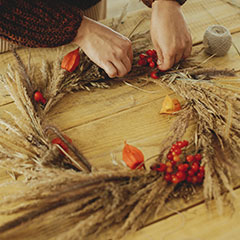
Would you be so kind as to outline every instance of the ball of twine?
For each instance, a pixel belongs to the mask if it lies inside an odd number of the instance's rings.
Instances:
[[[211,55],[219,56],[223,56],[226,55],[232,44],[232,39],[231,34],[228,29],[223,26],[219,25],[212,25],[207,28],[204,34],[203,40],[203,44],[205,48],[205,52]]]

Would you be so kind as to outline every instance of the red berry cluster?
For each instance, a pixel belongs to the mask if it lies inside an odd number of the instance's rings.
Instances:
[[[146,54],[140,54],[139,57],[138,65],[143,66],[151,66],[149,67],[154,68],[157,64],[157,53],[154,49],[150,49],[146,51]]]
[[[152,170],[165,173],[164,174],[164,179],[168,182],[174,183],[176,184],[184,181],[195,184],[204,182],[203,181],[204,175],[204,166],[200,166],[201,161],[202,157],[201,154],[189,155],[183,156],[182,149],[188,146],[188,141],[184,140],[183,141],[179,141],[172,145],[171,149],[167,155],[167,159],[166,163],[164,163],[156,164],[151,167]]]
[[[148,49],[145,54],[140,54],[139,56],[138,65],[143,66],[148,66],[152,68],[155,68],[157,65],[157,61],[158,59],[156,50],[152,49]],[[162,70],[155,70],[151,72],[150,76],[154,79],[158,79],[160,75],[161,71]]]

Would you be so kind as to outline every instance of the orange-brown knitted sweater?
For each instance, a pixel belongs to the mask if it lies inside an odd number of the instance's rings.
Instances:
[[[23,46],[34,47],[54,47],[70,43],[74,38],[81,23],[82,15],[83,15],[82,10],[89,8],[99,2],[100,0],[46,0],[0,0],[0,37]]]

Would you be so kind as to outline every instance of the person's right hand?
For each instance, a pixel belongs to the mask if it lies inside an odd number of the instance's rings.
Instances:
[[[175,64],[176,64],[181,60],[186,58],[190,56],[192,48],[192,39],[182,12],[181,7],[177,1],[173,0],[159,0],[153,2],[152,7],[151,30],[151,36],[154,47],[157,52],[159,65],[158,66],[159,70],[165,71],[171,68]]]
[[[78,45],[93,62],[103,69],[104,69],[110,78],[118,77],[122,77],[131,71],[133,55],[131,43],[129,39],[120,34],[116,32],[104,25],[88,18],[84,16],[81,24],[78,30],[77,37],[72,41]]]

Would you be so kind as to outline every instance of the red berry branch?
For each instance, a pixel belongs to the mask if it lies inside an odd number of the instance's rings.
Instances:
[[[158,66],[157,61],[158,59],[156,50],[152,49],[148,49],[145,54],[140,54],[139,56],[138,65],[143,66],[149,66],[150,68],[154,68]],[[161,71],[159,69],[151,72],[150,76],[154,79],[158,79],[160,75]]]
[[[198,153],[194,155],[185,155],[183,149],[189,145],[188,141],[184,140],[183,141],[179,141],[172,145],[171,149],[167,155],[167,159],[166,163],[155,164],[151,166],[151,170],[164,173],[164,178],[167,182],[176,184],[182,182],[186,182],[195,184],[200,183],[202,183],[204,178],[204,166],[201,166],[201,162],[202,156],[200,153]]]
[[[139,57],[138,65],[143,66],[147,66],[147,65],[151,67],[151,68],[155,68],[153,67],[157,66],[157,52],[154,50],[150,49],[146,51],[146,54],[140,54]]]

